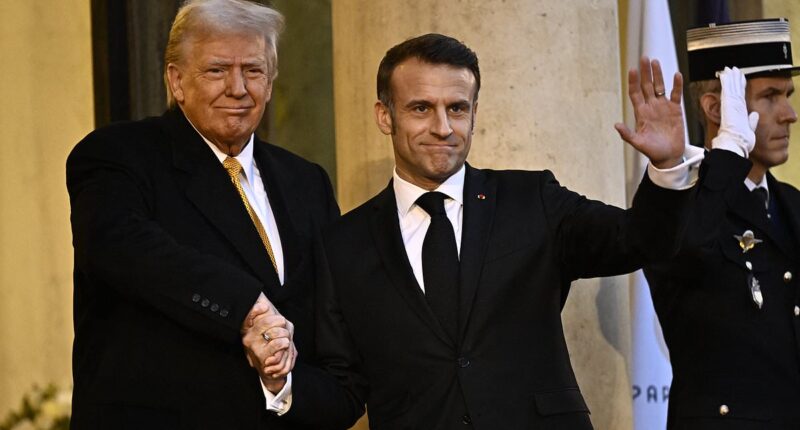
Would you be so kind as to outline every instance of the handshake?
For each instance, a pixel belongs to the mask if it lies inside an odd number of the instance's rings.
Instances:
[[[266,389],[273,393],[278,393],[285,385],[289,372],[293,369],[297,356],[297,351],[293,341],[294,327],[292,323],[283,317],[262,292],[246,317],[241,327],[242,339],[248,361],[251,367],[256,369]]]

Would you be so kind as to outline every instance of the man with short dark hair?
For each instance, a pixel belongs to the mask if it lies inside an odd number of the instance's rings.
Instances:
[[[73,360],[74,387],[72,429],[257,429],[324,428],[316,420],[329,421],[319,412],[297,417],[304,409],[291,407],[292,369],[298,349],[307,360],[313,357],[312,297],[315,261],[312,244],[320,228],[339,216],[328,176],[320,167],[253,136],[264,113],[277,72],[277,39],[284,20],[278,12],[253,2],[237,0],[189,0],[181,8],[174,21],[165,57],[165,73],[170,109],[160,117],[108,126],[92,132],[75,147],[66,163],[75,253],[74,341]],[[315,373],[299,363],[293,374]],[[259,323],[259,333],[246,331]],[[297,378],[301,388],[307,377]]]
[[[477,55],[462,43],[445,35],[427,34],[406,41],[388,50],[379,68],[375,118],[380,131],[391,137],[396,164],[392,181],[381,193],[343,217],[322,234],[328,269],[318,287],[317,351],[326,370],[338,378],[350,399],[350,407],[339,407],[345,413],[357,413],[366,401],[372,429],[523,429],[532,428],[591,429],[589,413],[573,374],[559,316],[573,279],[628,273],[646,263],[675,254],[684,225],[684,213],[692,196],[715,191],[704,188],[689,191],[687,162],[683,162],[684,132],[680,105],[682,82],[677,74],[672,93],[666,97],[659,62],[642,59],[640,74],[632,70],[629,77],[637,121],[635,133],[618,123],[617,128],[623,138],[651,159],[651,165],[629,211],[592,201],[559,185],[550,172],[479,170],[465,163],[472,141],[480,82]],[[716,150],[707,157],[702,179],[725,182],[730,175],[742,179],[747,161],[730,152]],[[293,391],[298,402],[305,394],[299,389]]]
[[[715,25],[690,30],[687,35],[692,93],[700,107],[705,134],[704,146],[748,144],[742,153],[753,163],[746,177],[733,185],[715,201],[700,206],[686,236],[680,255],[671,260],[644,268],[670,355],[673,372],[667,424],[668,429],[699,429],[784,430],[800,428],[800,285],[796,279],[800,265],[800,191],[770,175],[769,169],[787,161],[790,127],[798,119],[788,100],[794,92],[793,78],[800,70],[792,64],[789,25],[784,18]]]

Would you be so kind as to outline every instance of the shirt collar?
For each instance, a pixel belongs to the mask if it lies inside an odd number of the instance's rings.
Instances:
[[[249,139],[240,153],[234,157],[239,162],[242,167],[245,178],[249,181],[251,181],[253,177],[253,168],[254,164],[253,159],[253,146],[254,134],[251,134]],[[199,132],[195,126],[189,121],[192,126],[211,149],[220,162],[223,163],[228,156],[209,140]]]
[[[755,182],[748,178],[747,179],[746,177],[744,182],[749,191],[753,191],[756,187],[761,187],[767,190],[767,195],[769,195],[769,190],[768,186],[767,175],[765,174],[760,182],[761,183],[756,184]]]
[[[403,217],[409,212],[419,197],[428,191],[413,184],[403,179],[399,176],[395,167],[393,175],[393,188],[395,193],[399,215]],[[463,164],[458,171],[449,177],[433,191],[441,192],[457,202],[463,206],[463,193],[465,173],[465,167]]]

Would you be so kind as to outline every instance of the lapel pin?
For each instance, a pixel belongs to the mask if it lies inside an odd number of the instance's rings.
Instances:
[[[747,230],[741,235],[734,235],[734,238],[738,240],[740,246],[744,253],[745,253],[752,249],[757,244],[762,242],[762,240],[755,238],[754,234],[751,230]]]
[[[487,197],[483,194],[478,194],[477,197],[479,200],[485,200],[486,198]]]

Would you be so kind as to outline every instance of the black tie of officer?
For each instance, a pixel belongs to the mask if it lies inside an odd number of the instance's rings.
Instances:
[[[752,190],[752,194],[756,196],[759,202],[763,204],[765,211],[768,211],[769,207],[769,199],[768,192],[765,188],[761,187],[756,187]]]
[[[441,324],[450,336],[455,340],[457,332],[459,266],[458,253],[453,226],[447,217],[444,205],[445,194],[438,192],[428,192],[419,197],[416,203],[431,216],[431,222],[424,239],[422,249],[422,265],[426,299]]]

